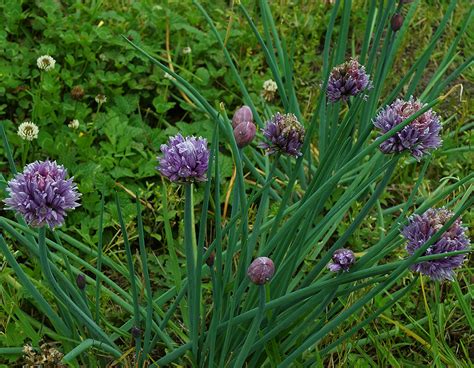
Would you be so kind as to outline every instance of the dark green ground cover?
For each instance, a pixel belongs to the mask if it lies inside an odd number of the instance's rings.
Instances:
[[[200,89],[201,93],[216,106],[223,102],[229,112],[243,103],[217,41],[211,37],[202,17],[188,2],[120,1],[78,2],[40,1],[5,1],[0,6],[0,18],[4,26],[0,31],[0,118],[6,130],[18,166],[36,159],[52,158],[65,165],[75,177],[82,195],[81,208],[68,217],[66,230],[88,244],[96,244],[101,192],[106,196],[105,250],[112,258],[125,259],[112,192],[118,191],[125,219],[130,220],[135,213],[133,200],[137,191],[143,200],[145,228],[147,234],[155,293],[160,293],[173,283],[173,275],[165,271],[170,261],[163,241],[167,223],[176,242],[182,238],[182,196],[179,189],[164,182],[155,170],[155,158],[168,136],[179,132],[211,138],[213,125],[206,115],[196,109],[185,95],[174,87],[173,83],[121,39],[121,34],[152,51],[155,57],[169,65]],[[474,341],[472,336],[473,320],[468,307],[472,300],[472,266],[469,262],[459,274],[459,283],[439,285],[424,283],[425,294],[409,294],[335,352],[324,366],[427,366],[438,360],[441,366],[467,366]],[[320,2],[279,1],[271,5],[280,33],[293,40],[295,83],[299,101],[305,101],[303,115],[309,114],[320,92],[322,51],[331,5]],[[426,196],[443,184],[465,176],[473,170],[472,135],[472,67],[450,85],[448,97],[436,109],[445,122],[443,149],[434,154],[432,165],[420,190],[420,197]],[[241,15],[223,2],[204,2],[228,46],[253,99],[261,109],[265,108],[260,94],[263,82],[271,76],[260,48]],[[0,347],[20,346],[29,341],[54,341],[54,336],[45,334],[37,315],[6,263],[2,263],[0,290]],[[387,94],[429,42],[448,5],[446,1],[427,1],[420,4],[410,30],[395,61],[395,71],[388,76]],[[418,175],[417,169],[408,158],[397,170],[393,181],[401,184],[390,186],[382,198],[380,207],[371,214],[373,225],[368,224],[353,234],[349,242],[359,252],[377,231],[379,210],[390,222],[390,208],[409,195]],[[469,1],[460,1],[451,22],[426,68],[427,75],[434,71],[459,29],[462,20],[469,9]],[[356,40],[350,47],[352,55],[357,56],[365,25],[366,1],[354,1],[350,32]],[[222,189],[221,204],[223,209],[228,207],[228,193],[233,172],[230,154],[224,151],[221,160]],[[28,146],[16,134],[16,128],[22,121],[32,119],[40,128],[39,138]],[[468,58],[474,45],[471,32],[461,41],[454,65],[459,65]],[[37,56],[51,54],[57,61],[55,71],[41,74],[36,65]],[[7,160],[0,145],[0,166],[5,180],[9,180]],[[84,88],[83,98],[75,101],[70,92],[75,85]],[[40,275],[39,266],[24,259],[31,276]],[[344,232],[353,219],[349,215],[338,227],[336,234]],[[93,98],[100,93],[107,96],[107,102],[99,107]],[[108,312],[120,321],[123,311],[117,307]],[[79,129],[73,130],[67,126],[72,118],[80,121]],[[474,220],[472,212],[462,219],[471,228]],[[2,358],[6,367],[17,360],[18,356]],[[128,229],[132,238],[137,230],[131,220]],[[357,203],[352,210],[356,214],[364,203]],[[281,108],[277,97],[270,108]],[[374,340],[379,334],[387,334],[386,339]],[[377,299],[365,309],[377,307]],[[421,81],[419,91],[423,90],[427,82]],[[191,47],[192,53],[182,52],[185,47]],[[120,275],[114,275],[118,283],[123,282]],[[363,316],[353,317],[354,325]],[[161,217],[165,207],[168,219]],[[177,249],[181,262],[183,249]],[[319,147],[313,146],[316,158]],[[6,186],[1,180],[0,191]],[[394,211],[392,221],[399,215]]]

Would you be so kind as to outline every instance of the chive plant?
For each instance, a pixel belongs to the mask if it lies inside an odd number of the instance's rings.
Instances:
[[[428,47],[388,95],[383,94],[385,81],[392,68],[403,38],[407,36],[418,2],[369,0],[365,35],[357,58],[348,58],[351,0],[335,1],[325,36],[322,71],[323,78],[314,110],[306,117],[296,98],[290,40],[280,36],[266,0],[258,1],[260,20],[253,19],[243,3],[236,7],[256,37],[270,69],[283,107],[281,112],[252,100],[230,52],[208,13],[197,1],[193,1],[219,44],[240,90],[243,106],[232,119],[221,104],[217,109],[191,84],[141,47],[124,37],[125,41],[170,77],[172,81],[214,124],[214,134],[209,146],[205,139],[178,135],[162,146],[157,170],[166,178],[162,185],[181,185],[184,189],[184,244],[174,241],[164,202],[166,241],[172,255],[169,270],[177,282],[163,294],[154,294],[151,286],[145,236],[139,199],[136,212],[141,268],[137,268],[118,197],[116,202],[127,261],[126,267],[102,251],[103,200],[101,204],[98,245],[93,248],[56,228],[58,217],[50,212],[52,201],[37,210],[28,204],[35,203],[34,193],[42,193],[49,174],[37,169],[34,179],[39,187],[28,199],[12,180],[9,184],[10,197],[5,201],[18,214],[15,220],[0,216],[0,227],[8,237],[0,236],[0,250],[38,309],[47,318],[56,338],[63,342],[64,362],[74,365],[105,366],[106,362],[93,351],[119,361],[128,348],[124,340],[133,341],[136,363],[154,367],[183,363],[198,367],[287,367],[298,361],[305,367],[314,365],[414,289],[419,272],[438,279],[455,277],[453,269],[462,265],[469,243],[459,218],[472,203],[474,173],[453,183],[440,186],[426,199],[417,195],[431,161],[430,153],[442,144],[441,124],[433,108],[446,97],[440,93],[472,63],[472,57],[449,74],[459,41],[473,13],[468,14],[461,30],[434,74],[426,74],[427,64],[455,9],[456,1],[452,0]],[[382,208],[380,197],[392,181],[395,168],[406,164],[409,153],[414,156],[421,170],[408,199],[389,208]],[[231,195],[230,218],[223,219],[220,204],[220,153],[225,146],[231,152],[236,175]],[[38,290],[18,262],[7,241],[14,241],[22,253],[38,259],[52,295],[48,299]],[[378,230],[362,253],[353,253],[350,236],[376,212]],[[99,307],[103,296],[129,313],[124,325],[114,325]],[[350,318],[396,284],[396,292],[382,298],[385,303],[355,323]],[[0,130],[12,175],[18,172],[2,126]],[[410,243],[405,259],[394,261],[391,255],[404,247],[401,231]],[[350,211],[354,217],[343,233],[336,236],[337,227]],[[185,252],[186,271],[181,269],[174,249],[182,245]],[[120,286],[111,278],[113,272],[127,276],[130,285]],[[384,228],[384,215],[400,213],[391,228]],[[203,208],[193,207],[193,192],[203,192]],[[94,255],[98,262],[90,264],[80,254]],[[425,89],[417,88],[422,78],[429,81]],[[415,274],[408,282],[400,283],[413,270]],[[431,210],[441,203],[448,209]],[[247,176],[256,184],[248,185]]]

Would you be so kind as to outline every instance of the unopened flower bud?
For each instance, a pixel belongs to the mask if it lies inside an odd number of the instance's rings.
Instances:
[[[250,279],[253,283],[258,285],[262,285],[266,283],[273,277],[275,270],[274,263],[270,258],[266,257],[259,257],[253,261],[247,270],[247,274]]]
[[[82,274],[78,274],[76,280],[77,287],[81,290],[85,290],[84,289],[86,285],[86,279],[84,275]]]
[[[249,122],[243,122],[238,125],[234,128],[234,135],[238,148],[242,148],[251,143],[255,136],[256,132],[256,127],[254,123],[247,121]]]
[[[232,120],[232,126],[234,129],[240,124],[244,122],[253,122],[253,115],[251,110],[249,106],[244,105],[235,112],[233,117]]]
[[[140,337],[142,332],[140,328],[135,326],[134,325],[131,329],[131,333],[134,338],[138,338]]]
[[[395,32],[396,32],[402,27],[404,19],[402,15],[398,13],[397,13],[393,15],[391,19],[391,27],[394,33]]]
[[[213,267],[215,259],[215,252],[211,252],[209,256],[206,260],[206,264],[210,267]]]

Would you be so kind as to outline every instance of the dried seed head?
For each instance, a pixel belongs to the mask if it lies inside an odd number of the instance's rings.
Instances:
[[[270,258],[266,257],[259,257],[253,261],[247,270],[247,274],[250,279],[253,283],[258,285],[262,285],[270,281],[274,274],[275,270],[274,263]]]
[[[74,86],[71,90],[71,95],[73,99],[77,100],[81,100],[83,97],[85,92],[83,88],[82,87],[78,85],[79,86]]]

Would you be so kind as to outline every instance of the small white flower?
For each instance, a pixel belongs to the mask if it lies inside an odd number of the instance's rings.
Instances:
[[[169,80],[171,81],[175,81],[175,78],[170,74],[166,72],[164,74],[164,78]]]
[[[48,55],[42,55],[44,56],[40,56],[37,60],[37,64],[38,68],[45,71],[49,71],[53,69],[54,69],[56,61],[55,60],[55,59]]]
[[[188,47],[185,47],[182,49],[182,53],[185,54],[190,54],[192,51],[191,47],[187,46]]]
[[[68,127],[72,129],[76,129],[78,128],[80,124],[79,125],[79,120],[77,119],[73,119],[73,120],[69,122]]]
[[[270,79],[268,80],[266,80],[263,85],[263,89],[268,92],[272,92],[274,93],[276,92],[278,88],[276,82]]]
[[[38,138],[39,129],[37,125],[34,123],[30,121],[26,121],[19,125],[17,133],[23,140],[26,140],[31,141]]]
[[[98,104],[102,104],[106,102],[107,100],[107,96],[106,96],[102,94],[98,94],[97,96],[96,94],[95,100]]]
[[[275,97],[278,88],[276,82],[270,79],[264,82],[263,85],[262,95],[265,100],[269,102],[273,100]]]

